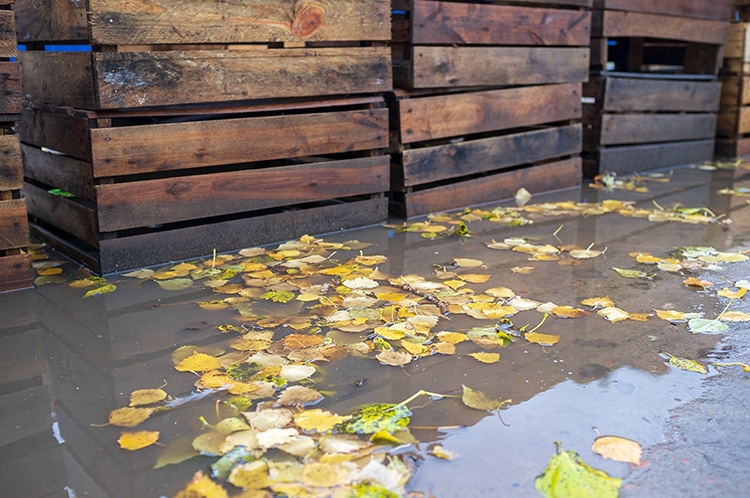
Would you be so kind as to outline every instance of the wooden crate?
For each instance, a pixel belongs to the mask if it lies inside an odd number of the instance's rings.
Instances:
[[[21,90],[18,63],[13,60],[17,55],[14,13],[11,9],[13,4],[12,0],[0,0],[0,292],[32,286],[33,280],[31,257],[28,253],[29,240],[26,204],[21,195],[21,189],[23,185],[22,168],[19,140],[13,129],[21,108]]]
[[[584,94],[588,100],[584,107],[584,176],[591,177],[604,172],[627,174],[639,171],[705,161],[712,159],[721,87],[715,77],[691,75],[659,75],[604,72],[592,75],[591,81],[584,86]]]
[[[719,158],[740,158],[750,156],[750,24],[742,22],[737,22],[731,24],[727,42],[724,48],[724,59],[720,80],[722,84],[721,105],[719,113],[715,154]]]
[[[390,0],[249,0],[242,2],[213,2],[166,0],[135,2],[128,0],[49,1],[17,0],[18,39],[30,49],[20,54],[25,93],[30,100],[93,110],[223,102],[253,99],[324,96],[373,93],[390,90],[392,84],[390,51],[386,45],[390,35]],[[45,52],[43,46],[52,42],[91,45],[92,52]]]
[[[588,78],[591,13],[581,8],[591,5],[591,0],[547,1],[541,7],[537,1],[515,2],[512,6],[497,1],[491,3],[423,0],[394,0],[393,44],[394,83],[396,87],[411,89],[528,85],[573,82],[583,82]]]
[[[384,221],[388,212],[385,194],[389,184],[389,157],[383,153],[388,143],[388,113],[382,97],[355,97],[334,99],[175,108],[143,110],[93,111],[47,105],[23,108],[19,124],[26,175],[25,191],[33,232],[58,249],[99,272],[106,273],[209,254],[212,250],[225,251],[299,236],[302,232],[321,233]],[[73,197],[54,195],[54,188],[72,193]]]
[[[716,74],[721,64],[722,47],[726,40],[732,13],[732,0],[719,0],[712,2],[701,0],[595,0],[592,24],[591,57],[592,68],[599,70],[646,72],[675,72],[693,74]]]
[[[390,96],[393,163],[391,178],[392,213],[408,217],[511,197],[521,185],[532,191],[546,191],[580,184],[581,173],[581,85],[576,83],[530,86],[507,89],[475,90],[447,93],[435,91],[396,91]]]

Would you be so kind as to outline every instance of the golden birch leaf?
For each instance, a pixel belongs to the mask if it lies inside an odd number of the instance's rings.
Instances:
[[[488,396],[481,392],[468,387],[469,386],[462,385],[463,390],[462,399],[463,403],[468,407],[480,410],[497,410],[506,404],[510,403],[511,399],[505,400],[497,400],[489,398]]]
[[[721,321],[740,322],[750,321],[750,314],[738,311],[726,311],[720,316]]]
[[[528,266],[525,266],[521,267],[515,267],[511,268],[511,272],[518,274],[529,274],[533,273],[536,268],[534,267]]]
[[[500,356],[498,353],[476,352],[469,355],[478,361],[483,363],[490,364],[496,363],[500,360]]]
[[[129,399],[129,406],[131,407],[154,404],[163,400],[167,397],[167,393],[161,389],[142,389],[131,392]]]
[[[687,277],[682,283],[687,286],[698,287],[705,289],[714,285],[712,282],[694,277]]]
[[[258,460],[251,462],[245,462],[234,467],[230,473],[227,481],[235,486],[246,490],[251,489],[261,489],[269,486],[274,483],[269,476],[267,463],[263,460]]]
[[[470,283],[477,284],[485,283],[491,279],[492,275],[478,274],[466,274],[459,277],[463,280]]]
[[[544,346],[551,346],[559,342],[560,336],[551,334],[546,334],[534,332],[529,332],[524,334],[524,338],[530,342]]]
[[[584,310],[565,305],[561,305],[563,306],[558,306],[552,310],[552,314],[559,317],[564,318],[579,318],[590,315],[590,313]]]
[[[195,352],[190,356],[184,359],[174,367],[176,370],[181,371],[205,372],[213,370],[221,369],[221,364],[218,359],[212,356],[202,353]]]
[[[419,357],[424,356],[428,356],[431,352],[430,348],[419,343],[406,340],[401,342],[401,346],[412,355]]]
[[[340,464],[330,464],[324,463],[312,462],[305,465],[301,477],[301,481],[308,486],[321,487],[333,487],[344,483],[352,470],[356,469],[356,465],[348,462],[343,462]]]
[[[123,432],[119,438],[118,441],[120,448],[131,451],[138,450],[149,446],[157,442],[159,438],[159,431],[140,431],[138,432]]]
[[[629,439],[616,436],[599,436],[594,442],[592,446],[593,451],[605,458],[621,462],[631,463],[635,465],[641,465],[642,448],[640,444],[635,441]]]
[[[463,342],[468,339],[467,338],[466,334],[455,332],[440,332],[436,335],[440,341],[456,344]]]
[[[114,410],[110,413],[108,418],[110,424],[121,427],[135,427],[150,417],[154,410],[153,408],[125,407]]]
[[[515,297],[514,291],[507,287],[494,287],[496,288],[487,289],[484,293],[497,298],[511,298]]]
[[[733,299],[740,299],[746,294],[747,290],[746,288],[740,288],[736,291],[733,291],[728,288],[724,288],[716,292],[718,296]]]
[[[412,361],[412,355],[405,351],[386,350],[379,353],[376,357],[381,364],[392,366],[402,366],[407,364]]]
[[[629,313],[619,308],[612,306],[604,308],[597,311],[597,315],[598,315],[613,323],[629,319],[630,317]]]
[[[116,285],[112,284],[109,284],[87,291],[82,298],[86,298],[98,296],[109,293],[113,292],[117,289]]]
[[[475,268],[483,266],[484,262],[480,260],[467,258],[454,258],[453,262],[459,267],[466,268]]]
[[[448,460],[452,460],[456,458],[455,453],[445,449],[442,445],[435,445],[430,449],[430,453],[437,458]]]
[[[456,347],[454,343],[440,341],[432,345],[433,351],[438,354],[449,355],[455,354],[456,350]]]
[[[311,432],[324,433],[330,430],[335,426],[347,420],[350,417],[341,416],[331,412],[318,409],[313,409],[300,412],[294,415],[294,422],[299,428],[307,432]]]
[[[302,407],[311,404],[319,403],[325,396],[318,391],[308,387],[296,385],[286,388],[277,400],[277,405]]]
[[[699,362],[691,359],[673,356],[668,353],[664,353],[669,357],[668,363],[674,367],[682,370],[691,371],[703,374],[707,374],[708,370],[706,366]]]
[[[186,488],[179,492],[174,498],[228,498],[228,494],[219,484],[212,480],[209,476],[205,475],[200,471],[198,471]]]
[[[603,297],[595,297],[582,300],[581,303],[586,306],[590,306],[594,308],[603,308],[614,307],[614,303],[608,295]]]

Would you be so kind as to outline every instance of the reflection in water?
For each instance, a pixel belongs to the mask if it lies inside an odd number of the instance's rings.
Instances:
[[[437,440],[460,457],[450,462],[427,456],[409,488],[438,496],[534,496],[533,478],[543,471],[558,439],[590,463],[616,475],[625,475],[628,467],[595,457],[588,449],[597,432],[628,437],[646,445],[659,442],[661,423],[671,407],[697,396],[701,376],[689,372],[669,371],[657,352],[702,359],[713,347],[717,337],[689,335],[684,326],[661,321],[608,323],[597,316],[580,319],[549,319],[540,331],[560,335],[560,343],[548,348],[519,341],[500,351],[500,363],[484,365],[467,355],[478,348],[470,343],[459,344],[456,355],[436,355],[415,361],[402,368],[381,366],[374,361],[349,357],[323,364],[315,387],[330,394],[318,407],[345,414],[362,403],[402,401],[420,390],[458,394],[464,384],[496,398],[513,399],[513,405],[498,415],[468,409],[455,399],[415,401],[412,424],[422,452]],[[231,310],[204,311],[193,303],[216,298],[210,289],[196,288],[167,292],[153,282],[114,277],[118,291],[96,298],[82,299],[83,290],[52,284],[0,296],[0,495],[4,497],[152,497],[175,495],[198,469],[207,469],[214,459],[199,456],[181,464],[152,469],[162,449],[156,445],[133,453],[118,449],[119,428],[104,425],[111,410],[126,405],[129,393],[136,389],[164,387],[173,397],[191,393],[195,376],[175,372],[171,352],[185,343],[227,351],[229,338],[216,328],[238,320]],[[663,205],[706,206],[735,220],[728,229],[713,225],[660,224],[616,216],[540,219],[526,227],[510,227],[484,222],[470,223],[471,238],[462,241],[452,238],[426,240],[415,234],[374,227],[325,237],[332,241],[358,240],[374,244],[363,253],[387,255],[389,261],[378,268],[391,276],[418,274],[433,279],[433,265],[446,265],[455,257],[482,259],[492,279],[475,290],[504,286],[527,298],[577,306],[586,298],[608,295],[624,310],[647,313],[656,308],[703,312],[713,318],[720,307],[705,293],[683,288],[681,275],[660,274],[651,281],[621,279],[611,267],[637,267],[629,253],[639,251],[663,255],[680,245],[711,245],[723,251],[750,242],[750,221],[744,213],[745,199],[716,195],[717,190],[732,184],[730,173],[680,170],[669,184],[651,184],[651,193],[603,193],[586,188],[534,198],[534,202],[576,198],[592,202],[607,198],[635,199],[650,210],[652,199]],[[486,242],[519,235],[547,244],[607,247],[605,255],[574,266],[528,261],[522,253],[487,249]],[[147,420],[146,429],[162,431],[161,441],[191,440],[203,430],[198,417],[215,413],[215,398],[209,396]],[[464,331],[478,325],[493,325],[456,314],[439,322],[440,331]],[[537,324],[542,316],[537,311],[524,311],[513,317],[515,325]],[[532,276],[512,273],[512,266],[536,266]],[[357,254],[335,254],[341,262]]]

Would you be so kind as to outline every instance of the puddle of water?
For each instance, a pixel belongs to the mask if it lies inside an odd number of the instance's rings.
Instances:
[[[646,446],[660,442],[662,425],[670,409],[699,395],[701,375],[668,369],[658,352],[699,359],[707,357],[718,337],[688,333],[684,324],[675,325],[653,318],[645,322],[627,321],[611,324],[594,315],[579,319],[549,318],[539,331],[562,337],[556,346],[543,347],[521,341],[500,350],[501,362],[487,366],[467,355],[482,348],[470,343],[459,344],[455,355],[437,355],[413,361],[403,368],[382,366],[373,360],[349,357],[322,365],[314,387],[329,394],[317,407],[344,414],[361,404],[377,402],[398,403],[420,390],[459,394],[464,384],[495,398],[514,400],[499,416],[467,408],[457,399],[414,401],[412,424],[424,460],[407,489],[437,496],[535,496],[534,478],[543,471],[557,441],[581,454],[588,463],[620,477],[628,473],[627,465],[601,459],[589,450],[597,432],[632,438]],[[52,284],[0,296],[0,488],[4,497],[70,496],[119,497],[174,496],[198,470],[206,471],[216,458],[197,457],[180,464],[152,469],[162,449],[157,445],[131,453],[118,448],[119,428],[92,426],[106,422],[110,410],[126,405],[130,391],[161,386],[175,397],[193,392],[194,375],[175,372],[171,352],[185,343],[226,351],[231,338],[216,328],[239,320],[231,310],[204,311],[194,303],[217,298],[210,289],[196,288],[167,292],[151,281],[109,277],[119,285],[115,293],[82,300],[83,290]],[[679,169],[668,184],[650,183],[651,193],[601,192],[586,188],[535,197],[532,201],[629,199],[650,210],[654,200],[666,208],[678,202],[691,207],[705,206],[734,219],[731,226],[654,223],[618,215],[540,218],[533,225],[510,227],[482,221],[469,224],[472,238],[424,240],[419,235],[376,226],[325,237],[332,242],[356,239],[373,245],[361,252],[389,257],[378,269],[392,276],[418,274],[434,281],[434,265],[449,265],[454,257],[481,259],[487,266],[475,272],[493,275],[487,283],[471,285],[477,292],[502,285],[527,298],[576,306],[585,298],[609,295],[619,307],[635,313],[668,308],[717,315],[722,308],[708,292],[685,289],[680,275],[660,273],[651,281],[620,278],[611,267],[637,268],[629,252],[638,251],[664,256],[678,245],[710,245],[721,251],[750,243],[750,223],[745,198],[716,195],[719,188],[742,186],[728,173]],[[533,238],[535,242],[606,249],[604,256],[584,261],[578,266],[562,266],[553,261],[531,262],[521,253],[488,249],[485,243],[513,236]],[[198,417],[216,419],[216,397],[209,396],[148,420],[144,428],[161,431],[160,441],[191,440],[203,430]],[[435,330],[464,332],[475,326],[492,326],[495,322],[456,315],[440,321]],[[437,441],[458,455],[457,460],[441,461],[425,453]],[[535,326],[543,316],[536,311],[524,311],[512,318],[514,324]],[[265,313],[289,313],[291,305],[266,306]],[[531,276],[511,272],[515,266],[536,266]],[[333,256],[343,262],[359,252],[354,251]],[[286,329],[278,329],[275,339],[279,340]]]

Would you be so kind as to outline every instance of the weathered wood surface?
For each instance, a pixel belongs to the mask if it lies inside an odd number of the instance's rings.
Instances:
[[[716,132],[718,136],[731,138],[736,136],[750,134],[750,106],[736,107],[724,107],[720,110]]]
[[[27,248],[29,244],[28,228],[26,202],[24,199],[12,199],[0,201],[0,250]]]
[[[67,156],[45,152],[39,148],[26,145],[22,145],[21,149],[24,167],[24,175],[31,180],[56,188],[60,188],[72,193],[80,198],[91,201],[95,201],[95,192],[91,163]]]
[[[609,171],[621,175],[628,175],[634,172],[690,164],[701,163],[713,159],[714,140],[706,140],[617,147],[608,148],[600,150],[598,158],[597,172]],[[584,168],[585,177],[593,177],[597,173]]]
[[[732,17],[732,0],[719,0],[715,1],[697,0],[594,0],[594,8],[599,9],[604,8],[608,9],[669,15],[705,19],[710,19],[728,22]]]
[[[574,8],[592,7],[594,0],[514,0],[513,3],[534,6],[542,5],[547,7],[551,6],[555,8],[561,7]],[[392,0],[392,6],[393,10],[411,10],[414,1],[425,1],[423,0]],[[485,0],[484,3],[495,4],[506,4],[508,0]],[[474,3],[481,3],[478,1],[474,1]]]
[[[23,89],[31,100],[88,109],[109,109],[240,101],[254,99],[373,93],[390,90],[392,86],[390,50],[386,47],[352,47],[346,48],[243,50],[215,50],[75,53],[21,52],[18,57],[22,64],[22,81],[31,80]]]
[[[717,112],[722,86],[718,81],[703,81],[687,79],[672,79],[668,77],[634,78],[611,76],[592,76],[591,80],[584,88],[584,96],[596,98],[598,108],[603,111],[624,112],[647,112],[670,111],[701,112]]]
[[[403,200],[396,207],[398,215],[407,218],[450,209],[457,209],[465,206],[491,202],[513,197],[519,186],[523,186],[533,192],[542,192],[577,186],[581,180],[581,157],[576,157],[541,165],[501,172],[495,174],[442,186],[406,193]]]
[[[29,216],[38,218],[51,225],[95,247],[98,243],[96,220],[94,210],[71,199],[52,195],[45,190],[27,182],[24,188],[24,193],[26,197]]]
[[[22,95],[21,90],[20,70],[18,62],[12,62],[0,61],[0,96],[0,115],[16,115],[20,112]]]
[[[407,187],[480,173],[496,171],[513,166],[532,163],[554,158],[581,153],[582,143],[582,128],[580,124],[540,129],[536,131],[525,132],[474,140],[453,144],[415,149],[404,151],[402,155],[402,164],[397,164],[392,174],[392,189],[397,191]]]
[[[727,59],[740,59],[735,63],[742,63],[750,61],[750,23],[732,23],[730,26],[727,40],[724,46],[724,57]]]
[[[589,72],[589,48],[548,47],[465,47],[414,46],[412,60],[407,62],[399,71],[394,70],[394,80],[397,85],[403,85],[407,88],[429,88],[475,86],[502,86],[544,84],[587,81]]]
[[[34,145],[39,148],[43,147],[66,154],[85,161],[91,161],[91,148],[89,130],[89,121],[82,117],[71,116],[59,113],[42,111],[24,107],[19,115],[18,128],[18,133],[22,143]]]
[[[590,38],[591,14],[585,11],[470,3],[440,2],[425,0],[415,0],[411,12],[411,42],[415,44],[506,45],[587,46]]]
[[[19,254],[17,255],[11,255],[0,257],[0,292],[15,290],[32,287],[34,278],[31,258],[31,254]]]
[[[681,141],[710,138],[714,137],[718,117],[715,113],[667,114],[659,114],[605,114],[601,116],[600,129],[593,132],[599,131],[599,145],[641,144],[646,143]],[[588,129],[583,135],[589,135]]]
[[[0,135],[0,191],[19,190],[23,187],[23,177],[22,164],[19,139],[17,135]]]
[[[97,206],[99,230],[105,232],[238,213],[352,196],[386,192],[389,186],[390,156],[377,156],[345,160],[209,174],[101,185],[97,187]]]
[[[89,0],[85,2],[75,2],[68,0],[16,0],[16,7],[19,17],[19,40],[24,41],[78,41],[106,45],[244,43],[287,41],[337,41],[388,40],[390,33],[390,0],[248,0],[241,2],[207,2],[203,0],[149,0],[141,3],[128,0]]]
[[[293,115],[243,118],[185,123],[91,129],[92,157],[95,177],[102,177],[187,169],[208,166],[336,153],[341,152],[385,148],[388,142],[388,109],[374,109],[334,112],[325,112]]]
[[[636,37],[668,39],[710,44],[723,45],[727,40],[729,28],[729,21],[723,21],[695,19],[684,17],[611,10],[594,11],[592,19],[592,36],[609,38],[622,37]]]
[[[567,120],[580,119],[582,110],[581,101],[582,90],[580,84],[566,84],[522,87],[511,89],[495,90],[399,99],[397,108],[399,123],[398,131],[401,143],[405,144],[448,137],[515,128]]]
[[[17,53],[16,31],[15,24],[15,19],[13,11],[9,10],[0,10],[0,58],[7,58],[16,57]]]
[[[743,138],[741,137],[737,137],[733,138],[717,138],[715,148],[715,154],[717,158],[725,159],[729,159],[746,157],[750,157],[750,137]]]

